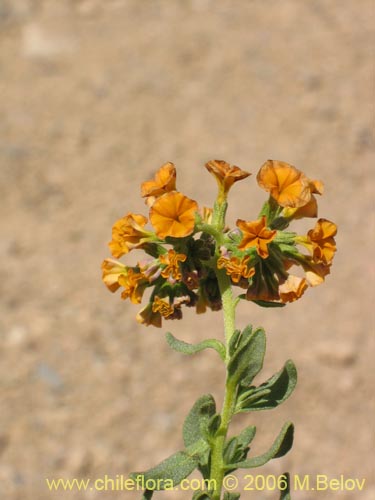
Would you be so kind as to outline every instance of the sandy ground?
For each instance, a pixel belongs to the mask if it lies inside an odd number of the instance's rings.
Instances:
[[[202,204],[211,204],[217,187],[202,166],[210,158],[222,158],[254,173],[267,158],[289,161],[312,177],[325,180],[326,192],[320,203],[320,214],[339,225],[338,250],[332,273],[324,284],[281,312],[243,304],[239,311],[239,324],[263,324],[268,332],[268,352],[262,379],[279,369],[286,359],[293,358],[299,369],[299,385],[292,398],[277,410],[236,418],[233,431],[253,422],[259,426],[253,453],[263,453],[287,418],[296,422],[295,446],[290,454],[265,466],[261,473],[326,474],[331,478],[367,478],[363,492],[294,492],[293,499],[375,499],[373,438],[374,334],[371,270],[374,225],[369,222],[372,204],[371,182],[375,153],[372,131],[373,85],[374,3],[369,0],[166,1],[127,0],[0,0],[0,90],[1,302],[0,331],[1,337],[0,498],[6,500],[100,499],[141,498],[138,492],[49,492],[44,478],[111,478],[150,466],[182,447],[181,426],[188,409],[198,396],[211,391],[220,403],[224,374],[214,352],[187,358],[168,350],[161,330],[141,327],[133,320],[138,308],[109,294],[100,280],[100,263],[109,253],[107,246],[113,221],[129,211],[146,211],[138,187],[166,160],[177,164],[179,188]],[[194,341],[222,333],[220,313],[197,317],[190,311],[183,320],[164,326],[182,339]],[[254,218],[264,197],[252,176],[232,190],[230,217]],[[248,492],[242,498],[277,499],[277,492]],[[192,494],[171,492],[154,498],[186,499]]]

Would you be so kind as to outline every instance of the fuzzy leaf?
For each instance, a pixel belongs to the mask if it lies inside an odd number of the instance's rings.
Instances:
[[[185,420],[183,428],[183,433],[184,443],[186,447],[190,446],[201,439],[204,436],[208,426],[208,423],[216,411],[216,406],[215,401],[212,395],[206,394],[198,399],[191,409]]]
[[[211,498],[208,494],[207,492],[200,491],[196,491],[193,496],[192,499],[193,500],[210,500]]]
[[[283,368],[264,383],[257,387],[242,388],[238,397],[235,413],[245,412],[259,410],[272,409],[276,407],[286,400],[292,394],[297,382],[297,370],[292,360],[288,360],[285,364]]]
[[[293,442],[294,425],[288,421],[283,427],[278,436],[269,450],[265,453],[259,456],[248,459],[244,461],[226,465],[225,469],[251,468],[258,467],[263,465],[269,461],[274,458],[278,458],[283,456],[291,449]]]
[[[228,348],[230,356],[232,356],[234,353],[238,345],[238,341],[240,337],[241,333],[241,331],[236,329],[230,339]]]
[[[256,426],[250,426],[246,428],[237,436],[237,438],[238,442],[241,446],[246,447],[251,443],[255,436],[256,432]]]
[[[239,341],[238,347],[228,363],[228,372],[231,383],[238,385],[240,383],[244,385],[249,385],[253,379],[262,368],[266,345],[266,337],[263,329],[260,328],[248,335],[246,328],[243,333],[245,340],[241,338]]]
[[[207,435],[208,439],[213,438],[217,435],[216,434],[220,427],[221,423],[221,415],[217,414],[214,414],[210,419],[207,426]]]
[[[208,450],[208,444],[202,440],[191,446],[184,451],[180,451],[172,455],[156,466],[144,472],[135,472],[130,474],[130,476],[135,481],[142,476],[144,483],[151,480],[155,481],[155,490],[161,490],[176,486],[184,479],[189,476],[198,465],[200,457]]]
[[[276,302],[260,300],[252,300],[254,303],[262,307],[269,308],[278,308],[285,307],[286,304],[281,302]]]
[[[197,344],[190,344],[186,342],[179,340],[173,336],[170,332],[166,332],[166,338],[167,342],[171,348],[178,352],[188,355],[194,354],[208,348],[211,348],[217,351],[223,361],[226,357],[226,353],[225,346],[221,342],[215,339],[207,339]]]

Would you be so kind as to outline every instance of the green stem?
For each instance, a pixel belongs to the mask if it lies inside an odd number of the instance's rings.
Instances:
[[[221,414],[221,424],[212,444],[211,465],[210,477],[215,485],[215,489],[213,493],[212,500],[220,500],[224,476],[224,467],[223,452],[230,422],[233,415],[235,404],[236,386],[227,377],[223,406]],[[229,342],[235,330],[235,313],[236,301],[233,296],[230,279],[226,274],[224,270],[216,270],[216,274],[222,299],[224,320],[224,325],[226,344],[226,364],[229,360]]]

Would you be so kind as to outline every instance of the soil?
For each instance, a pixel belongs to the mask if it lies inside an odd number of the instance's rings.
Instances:
[[[183,320],[166,323],[161,330],[135,323],[136,306],[108,293],[101,281],[100,263],[109,254],[108,243],[113,222],[127,212],[148,213],[139,195],[139,183],[150,178],[164,162],[173,161],[178,168],[178,188],[203,205],[212,205],[217,186],[202,166],[211,158],[224,159],[254,173],[231,191],[229,220],[255,218],[265,195],[254,180],[259,167],[269,158],[287,161],[325,184],[325,194],[319,201],[319,215],[338,223],[338,250],[331,274],[322,286],[309,290],[301,300],[281,310],[262,309],[246,302],[239,307],[238,324],[264,325],[268,336],[268,351],[260,383],[292,358],[300,371],[297,389],[289,400],[274,411],[250,413],[235,419],[233,432],[251,423],[259,426],[252,453],[263,454],[287,419],[296,425],[295,444],[291,453],[249,473],[306,475],[366,479],[364,491],[293,491],[295,500],[325,499],[366,500],[375,499],[373,438],[374,388],[373,257],[373,193],[371,184],[375,154],[373,137],[374,5],[371,0],[273,0],[263,1],[163,0],[0,0],[0,95],[1,299],[0,333],[1,337],[0,498],[6,500],[99,499],[141,498],[140,491],[49,491],[44,478],[112,478],[148,468],[182,447],[181,429],[186,413],[199,396],[210,391],[221,404],[224,371],[214,351],[186,357],[169,350],[163,335],[166,330],[191,343],[223,334],[220,312],[198,316],[188,310]],[[278,498],[277,491],[245,491],[241,498]],[[191,492],[156,493],[154,498],[191,499]],[[309,220],[296,225],[305,232],[314,222]],[[247,472],[240,473],[244,486]]]

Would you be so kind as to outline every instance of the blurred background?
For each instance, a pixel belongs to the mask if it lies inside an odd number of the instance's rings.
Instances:
[[[202,166],[211,158],[224,159],[254,174],[231,190],[229,220],[254,218],[266,196],[254,180],[261,163],[270,158],[289,162],[325,184],[325,195],[319,199],[320,216],[335,221],[339,228],[337,253],[332,271],[323,286],[308,290],[303,299],[281,310],[263,310],[250,303],[239,306],[238,324],[264,325],[268,335],[268,350],[260,383],[292,357],[299,370],[299,385],[290,400],[276,410],[245,415],[234,420],[233,433],[251,422],[259,425],[253,453],[266,451],[286,419],[296,424],[295,446],[287,456],[251,473],[326,474],[330,477],[367,478],[364,492],[295,492],[292,499],[375,499],[373,477],[374,356],[371,281],[374,227],[369,220],[373,197],[371,183],[375,154],[373,137],[374,3],[370,0],[269,0],[265,1],[163,0],[0,0],[0,93],[1,301],[0,332],[1,336],[0,497],[5,500],[96,499],[141,498],[136,492],[48,492],[44,478],[97,478],[146,469],[182,447],[181,430],[185,415],[197,397],[210,391],[221,405],[224,372],[215,352],[207,352],[188,358],[169,350],[163,336],[166,330],[191,343],[222,333],[220,312],[197,317],[189,310],[182,321],[165,323],[161,330],[136,324],[137,307],[110,294],[101,282],[100,263],[108,254],[112,223],[127,212],[147,213],[138,189],[164,162],[173,161],[178,168],[178,188],[201,204],[212,205],[217,185]],[[278,499],[277,492],[246,492],[244,498]],[[188,499],[192,493],[158,493],[155,498]],[[304,232],[315,224],[310,219],[302,224]]]

